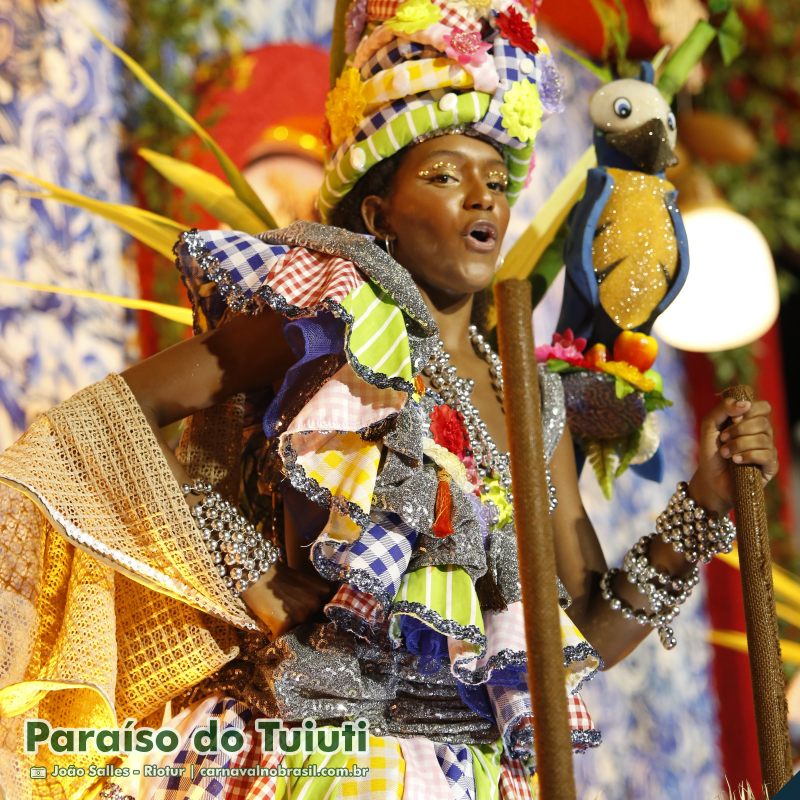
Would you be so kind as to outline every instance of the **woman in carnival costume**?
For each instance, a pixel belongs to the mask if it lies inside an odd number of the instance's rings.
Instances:
[[[2,616],[10,647],[2,664],[0,782],[15,797],[32,796],[30,767],[47,766],[36,797],[233,798],[526,798],[535,796],[532,730],[499,361],[473,324],[475,297],[491,284],[511,206],[526,181],[541,116],[561,103],[553,60],[536,32],[530,3],[493,0],[354,0],[347,17],[348,60],[326,104],[331,146],[318,206],[327,224],[299,223],[255,237],[231,231],[187,231],[176,245],[177,262],[193,303],[197,336],[75,395],[42,417],[0,459],[4,534]],[[778,470],[766,403],[722,404],[703,422],[699,470],[674,495],[652,534],[634,545],[620,570],[609,570],[581,502],[559,376],[542,372],[543,416],[558,570],[566,683],[574,748],[585,750],[601,740],[579,696],[580,684],[623,657],[654,627],[667,648],[675,643],[670,623],[698,578],[697,561],[731,546],[729,459],[760,465],[767,480]],[[168,753],[62,752],[55,745],[21,753],[25,723],[34,718],[59,728],[162,727]],[[265,747],[258,725],[269,717],[289,728],[343,730],[347,721],[368,721],[369,752],[282,752]],[[176,454],[165,445],[160,428],[189,417]],[[211,720],[232,745],[200,745]],[[349,769],[347,776],[322,775],[320,767]]]

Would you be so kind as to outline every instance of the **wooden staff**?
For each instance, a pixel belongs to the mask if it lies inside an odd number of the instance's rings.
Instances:
[[[571,736],[568,719],[561,637],[556,587],[555,554],[549,514],[549,500],[545,470],[539,384],[532,329],[531,285],[526,281],[508,280],[498,284],[495,289],[498,318],[499,351],[503,364],[506,426],[509,440],[520,579],[523,603],[528,661],[528,685],[533,700],[535,753],[541,800],[575,800]]]
[[[734,492],[737,533],[748,645],[762,775],[769,796],[773,797],[792,777],[791,751],[788,730],[788,714],[773,588],[771,560],[762,476],[757,466],[733,463],[731,467]],[[723,396],[753,402],[753,393],[749,386],[735,386],[726,390]]]

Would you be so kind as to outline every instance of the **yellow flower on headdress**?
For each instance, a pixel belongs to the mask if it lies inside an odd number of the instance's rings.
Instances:
[[[352,67],[344,70],[339,77],[334,87],[328,94],[325,105],[326,115],[330,128],[332,142],[334,147],[338,147],[352,132],[363,116],[366,105],[362,82],[358,70]]]
[[[439,21],[442,17],[442,11],[430,0],[405,0],[398,8],[394,17],[386,22],[387,26],[398,32],[409,34],[422,30]]]
[[[502,125],[510,135],[524,142],[532,141],[540,128],[543,110],[538,91],[534,84],[525,79],[514,84],[504,95],[504,101],[501,107]]]
[[[655,381],[645,375],[634,366],[623,361],[611,361],[598,364],[603,372],[623,379],[643,392],[649,392],[656,388]]]

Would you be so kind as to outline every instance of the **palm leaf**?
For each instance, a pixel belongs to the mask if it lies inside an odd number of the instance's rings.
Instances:
[[[98,200],[64,188],[25,173],[10,169],[6,172],[45,189],[47,193],[39,193],[34,196],[40,199],[57,201],[80,208],[109,220],[146,245],[169,259],[173,259],[173,247],[179,236],[186,228],[178,222],[151,212],[132,206]]]
[[[733,650],[744,653],[748,652],[748,646],[746,634],[740,631],[726,630],[713,630],[709,632],[709,639],[711,643],[726,647]],[[800,665],[800,644],[784,639],[780,639],[780,647],[782,655],[782,661],[787,664]]]
[[[152,78],[134,59],[107,39],[97,29],[92,29],[93,34],[113,53],[118,56],[142,85],[157,99],[169,108],[176,117],[188,125],[212,152],[217,159],[237,196],[262,222],[264,228],[274,228],[278,226],[253,189],[236,167],[231,159],[208,132]]]
[[[567,56],[575,61],[597,77],[603,84],[611,82],[614,77],[610,68],[606,66],[600,66],[595,64],[591,60],[580,54],[576,51],[562,44],[559,49]]]
[[[790,604],[796,609],[800,609],[800,579],[777,564],[772,564],[772,575],[775,595]],[[731,553],[720,553],[716,557],[736,569],[740,569],[738,548],[734,548]]]
[[[192,326],[192,311],[187,308],[136,298],[105,294],[81,289],[32,282],[0,277],[0,285],[12,286],[33,291],[91,299],[113,304],[127,309],[139,311],[147,311],[169,320],[188,326]]]
[[[689,74],[700,61],[707,48],[717,35],[716,29],[707,22],[700,20],[667,60],[657,81],[658,87],[669,103],[683,86]]]
[[[594,440],[582,443],[588,460],[592,466],[604,496],[610,500],[613,493],[613,479],[619,460],[613,443]]]
[[[238,198],[232,188],[216,176],[194,165],[142,147],[138,152],[144,160],[173,185],[183,190],[187,196],[199,204],[220,221],[225,223],[235,230],[256,235],[264,229],[264,223],[249,207]]]
[[[351,0],[336,0],[333,21],[333,26],[330,53],[330,85],[333,87],[342,71],[346,60],[345,39],[346,13]]]

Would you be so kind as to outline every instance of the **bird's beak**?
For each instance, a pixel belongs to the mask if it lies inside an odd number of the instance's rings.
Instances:
[[[662,172],[666,167],[673,166],[678,163],[678,158],[670,145],[667,131],[662,121],[658,119],[652,119],[635,129],[623,133],[611,134],[606,134],[606,139],[609,144],[628,158],[645,173],[653,174]]]

